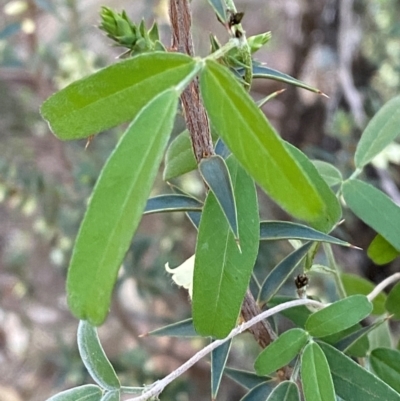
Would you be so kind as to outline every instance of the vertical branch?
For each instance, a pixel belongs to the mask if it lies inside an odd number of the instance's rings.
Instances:
[[[198,83],[196,79],[183,93],[181,97],[183,107],[187,126],[190,132],[193,147],[197,162],[203,158],[214,154],[208,119],[203,105],[200,99]],[[193,56],[194,54],[191,33],[191,18],[188,0],[170,0],[170,6],[169,10],[172,29],[172,48],[178,51]],[[249,329],[260,346],[264,348],[276,338],[276,335],[270,326],[267,321],[261,321]],[[261,313],[260,308],[249,291],[247,291],[241,310],[242,318],[247,321]]]
[[[210,131],[209,122],[203,105],[200,99],[199,88],[197,79],[195,79],[185,90],[182,94],[181,99],[185,115],[186,124],[190,132],[194,153],[198,164],[201,159],[213,155],[214,151]],[[191,28],[191,18],[188,0],[171,0],[169,10],[172,29],[172,48],[179,52],[194,56],[193,46],[190,28]]]

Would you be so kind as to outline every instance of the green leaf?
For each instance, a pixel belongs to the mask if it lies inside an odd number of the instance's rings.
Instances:
[[[86,319],[97,326],[102,323],[108,313],[112,291],[120,266],[140,220],[174,123],[176,109],[179,93],[175,90],[169,90],[158,96],[143,109],[128,128],[105,165],[95,186],[77,237],[70,264],[67,281],[68,303],[74,315],[81,319]]]
[[[95,382],[106,390],[112,391],[120,388],[120,383],[113,367],[105,354],[98,337],[96,328],[86,321],[80,321],[78,328],[77,340],[80,356],[86,368]]]
[[[389,325],[389,321],[386,319],[372,331],[368,334],[368,338],[370,343],[369,352],[377,348],[392,348],[392,338],[391,329]]]
[[[193,321],[191,318],[182,321],[165,326],[147,333],[149,335],[158,336],[181,337],[197,337],[199,336],[195,330],[193,325]]]
[[[305,345],[309,339],[308,333],[299,328],[294,328],[283,333],[274,341],[265,348],[258,356],[255,362],[254,366],[257,374],[261,376],[271,374],[289,363],[300,351]]]
[[[162,195],[152,198],[148,199],[144,210],[143,214],[147,214],[163,212],[190,211],[201,211],[204,204],[191,196],[174,194],[169,194],[167,195]]]
[[[252,372],[246,371],[225,367],[224,374],[225,374],[237,383],[244,387],[248,389],[258,386],[258,385],[266,382],[266,380],[271,380],[271,378],[263,376],[259,376]]]
[[[367,295],[376,287],[373,283],[366,279],[357,275],[348,273],[343,273],[340,275],[345,291],[348,296],[358,294]],[[372,302],[373,307],[372,314],[376,315],[380,315],[385,313],[385,305],[386,298],[385,294],[381,292]]]
[[[384,382],[363,368],[341,352],[329,345],[324,343],[319,344],[325,354],[330,368],[336,394],[346,401],[400,401],[400,396]]]
[[[300,401],[300,396],[298,388],[296,384],[292,381],[283,381],[273,390],[266,401]]]
[[[313,244],[312,242],[308,242],[299,248],[294,251],[285,258],[276,266],[273,269],[268,275],[264,281],[261,287],[258,298],[258,303],[267,303],[279,290],[285,282],[286,282],[298,265],[304,258],[308,252],[311,248]]]
[[[397,234],[400,226],[400,207],[393,202],[390,198],[381,191],[368,184],[358,180],[346,180],[343,185],[343,195],[347,204],[354,214],[380,234],[393,246],[400,251],[400,236]]]
[[[280,314],[291,320],[297,326],[303,328],[305,327],[305,323],[312,312],[305,306],[301,305],[302,306],[295,307],[281,311]],[[295,300],[296,298],[285,296],[274,296],[268,303],[268,307],[271,308],[289,301]]]
[[[393,314],[395,319],[400,319],[400,283],[397,283],[392,289],[389,294],[386,300],[385,307],[387,311],[391,314]]]
[[[354,325],[369,315],[372,310],[372,305],[368,300],[366,296],[360,295],[354,295],[333,303],[326,307],[310,315],[306,323],[306,329],[312,337],[322,337],[330,335],[343,330]]]
[[[268,67],[261,63],[255,61],[253,64],[253,78],[258,78],[269,79],[290,84],[291,85],[305,89],[313,92],[319,94],[323,94],[320,90],[298,80],[294,78],[289,75]]]
[[[301,376],[305,401],[336,401],[336,399],[333,384],[327,360],[323,352],[317,343],[312,342],[306,346],[303,352],[301,360]]]
[[[197,240],[193,287],[193,316],[195,328],[200,335],[224,338],[236,324],[240,309],[250,278],[258,252],[259,234],[259,218],[256,191],[253,181],[239,165],[232,156],[227,159],[227,164],[231,175],[236,201],[241,250],[238,249],[235,239],[224,215],[213,193],[210,191],[207,197],[201,218]]]
[[[341,172],[334,166],[331,164],[323,161],[317,160],[313,160],[312,162],[318,171],[318,172],[330,188],[334,186],[342,183],[343,179]]]
[[[226,16],[226,4],[224,0],[208,0],[208,2],[211,6],[216,14],[218,18],[221,22],[225,22],[227,17]]]
[[[398,111],[400,107],[400,96],[399,96],[392,99],[384,105],[370,121],[359,140],[355,154],[355,164],[357,168],[362,168],[367,164],[388,145],[397,137],[400,132],[400,114]]]
[[[216,400],[221,381],[232,344],[232,340],[229,340],[217,348],[212,351],[211,358],[211,389],[212,399]]]
[[[349,247],[353,246],[349,243],[344,241],[301,224],[282,221],[262,221],[260,224],[260,240],[272,240],[293,239],[297,239],[307,241],[324,242]]]
[[[102,396],[102,392],[101,388],[95,385],[88,384],[90,385],[85,385],[66,390],[51,397],[46,401],[99,401]]]
[[[367,252],[369,258],[376,264],[381,265],[389,263],[395,259],[400,255],[400,252],[396,249],[384,238],[379,234],[377,234],[369,246]]]
[[[326,206],[320,196],[316,187],[310,180],[308,176],[293,158],[285,147],[284,143],[258,108],[247,92],[226,68],[213,61],[208,60],[200,78],[201,94],[211,122],[220,136],[241,164],[264,190],[282,207],[294,216],[311,223],[319,220],[322,214],[326,212]]]
[[[107,129],[132,119],[139,111],[157,95],[178,84],[189,75],[195,71],[197,62],[185,55],[179,53],[153,52],[128,59],[107,67],[87,77],[73,83],[46,100],[41,107],[41,114],[48,122],[55,135],[63,140],[67,140],[83,138]]]
[[[188,129],[186,130],[180,134],[172,141],[167,150],[165,160],[165,168],[163,174],[163,179],[167,181],[194,170],[197,168],[197,164],[193,150]]]
[[[392,349],[384,348],[377,348],[372,351],[370,357],[370,362],[373,369],[377,376],[380,378],[400,394],[400,351]]]
[[[240,401],[258,401],[266,399],[269,395],[273,389],[274,383],[273,381],[269,382],[266,382],[258,385],[250,390],[246,395],[242,397]]]
[[[104,392],[103,398],[102,396],[101,401],[120,401],[121,397],[121,395],[120,391],[109,391],[105,393]]]
[[[320,216],[317,220],[312,223],[313,227],[325,232],[330,232],[334,226],[339,220],[342,214],[341,207],[337,198],[322,177],[321,177],[316,168],[308,157],[298,149],[289,143],[285,142],[286,147],[301,167],[303,171],[308,175],[309,179],[317,189],[318,192],[326,207],[326,212]]]
[[[219,138],[216,143],[215,146],[215,153],[220,156],[224,159],[228,158],[228,157],[231,153],[230,151],[226,146],[223,141]]]
[[[226,164],[223,158],[217,155],[201,160],[199,164],[199,170],[204,180],[210,189],[214,194],[221,208],[236,239],[240,238],[239,237],[237,218],[237,212],[231,178]]]

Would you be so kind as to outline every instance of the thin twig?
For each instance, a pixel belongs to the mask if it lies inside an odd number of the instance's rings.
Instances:
[[[378,296],[386,287],[395,282],[400,280],[400,273],[395,273],[384,280],[377,285],[370,293],[367,297],[370,302]]]
[[[267,318],[272,316],[284,310],[303,305],[310,305],[318,308],[322,308],[326,305],[316,301],[308,299],[300,299],[291,301],[281,304],[261,313],[250,320],[234,328],[226,338],[212,342],[198,352],[186,362],[163,379],[157,382],[147,391],[146,391],[140,396],[126,400],[129,401],[146,401],[151,397],[158,396],[163,391],[165,387],[185,372],[201,359],[218,347],[231,339],[237,335],[249,329],[256,324]]]

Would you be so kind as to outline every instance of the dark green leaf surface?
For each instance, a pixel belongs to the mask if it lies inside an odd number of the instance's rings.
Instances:
[[[336,399],[333,384],[327,360],[323,352],[317,343],[313,342],[306,346],[303,352],[301,360],[301,376],[305,401],[336,401]]]
[[[167,181],[196,169],[197,165],[196,160],[194,155],[190,137],[188,130],[186,130],[180,134],[172,141],[167,150],[165,160],[165,168],[163,174],[163,179]]]
[[[400,393],[400,351],[394,349],[382,348],[377,348],[372,351],[370,357],[370,362],[373,369],[377,376],[389,385],[395,390]]]
[[[236,239],[240,238],[239,237],[237,218],[237,212],[233,190],[231,177],[224,159],[220,156],[217,155],[202,159],[199,165],[199,170],[204,180],[210,189],[214,194],[221,208]]]
[[[308,85],[294,78],[289,75],[268,67],[265,65],[258,62],[253,62],[253,78],[258,78],[269,79],[290,84],[291,85],[299,87],[313,92],[319,94],[323,93],[318,89]]]
[[[224,371],[229,354],[232,342],[232,340],[229,340],[217,348],[212,351],[211,358],[211,389],[212,399],[217,399],[217,396],[221,381]]]
[[[262,284],[260,292],[258,298],[258,303],[267,303],[279,290],[282,286],[288,279],[301,261],[302,261],[314,243],[310,242],[305,244],[290,254],[277,265],[268,275]]]
[[[280,314],[291,320],[297,326],[303,329],[308,318],[312,313],[307,307],[302,305],[302,306],[295,307],[281,311]],[[296,299],[296,298],[285,296],[274,296],[268,303],[268,307],[271,308],[277,305],[279,305],[285,302],[291,301]]]
[[[341,351],[355,357],[365,357],[369,349],[369,341],[367,335],[379,325],[382,321],[376,323],[366,327],[361,327],[357,330],[344,337],[339,341],[335,345],[336,348]]]
[[[202,97],[212,124],[225,143],[242,165],[265,191],[283,208],[296,217],[310,223],[318,221],[326,211],[326,207],[316,188],[307,175],[289,153],[283,142],[254,102],[240,84],[228,70],[214,61],[208,60],[205,67],[202,71],[200,82]]]
[[[313,160],[312,162],[317,169],[322,178],[323,178],[329,187],[333,187],[334,186],[342,183],[343,179],[341,172],[334,166],[331,164],[323,161],[317,160]]]
[[[376,287],[373,283],[366,279],[357,275],[348,273],[342,273],[341,278],[345,291],[348,296],[358,294],[367,295]],[[373,306],[372,314],[380,315],[385,313],[385,306],[386,297],[384,293],[380,293],[372,302]]]
[[[215,146],[215,153],[225,159],[231,154],[230,150],[227,148],[223,141],[219,138],[216,143]]]
[[[366,296],[360,295],[354,295],[338,301],[310,315],[306,323],[306,329],[312,337],[322,337],[330,335],[343,330],[354,325],[369,315],[372,310],[372,305],[368,300]]]
[[[311,224],[315,228],[324,232],[330,232],[340,218],[342,213],[340,204],[336,196],[318,172],[318,171],[309,158],[301,151],[286,141],[285,146],[296,160],[303,170],[308,176],[310,181],[315,185],[321,198],[326,206],[326,211],[315,221]]]
[[[196,249],[193,289],[193,317],[195,327],[199,334],[219,338],[225,337],[236,324],[240,309],[250,278],[258,252],[259,234],[259,218],[256,191],[253,180],[247,175],[231,155],[227,161],[233,184],[237,209],[241,251],[239,249],[225,217],[213,193],[209,192],[204,206],[199,228]]]
[[[167,195],[161,195],[147,200],[146,206],[143,214],[147,214],[163,212],[192,211],[201,211],[203,206],[201,202],[194,198],[186,195],[169,194]]]
[[[400,401],[400,395],[397,393],[385,383],[377,377],[363,368],[351,359],[333,347],[324,343],[319,344],[325,354],[330,368],[335,389],[336,394],[346,401]]]
[[[226,4],[224,0],[208,0],[208,2],[211,6],[221,22],[225,22],[226,20]]]
[[[389,263],[395,259],[400,255],[400,252],[395,248],[384,238],[379,234],[377,234],[369,246],[367,252],[369,258],[376,264],[381,265]]]
[[[309,338],[308,333],[299,328],[294,328],[283,333],[260,353],[257,358],[254,365],[257,375],[267,375],[274,372],[280,368],[286,365],[297,355],[307,342]]]
[[[241,370],[225,367],[224,373],[233,380],[245,388],[249,389],[255,387],[260,384],[264,383],[268,380],[271,380],[271,378],[263,376],[263,377],[256,375],[255,373]]]
[[[51,397],[46,401],[97,401],[101,400],[102,392],[101,388],[95,385],[85,385],[66,390]]]
[[[260,224],[260,240],[272,240],[293,239],[297,239],[307,241],[325,242],[349,247],[351,244],[345,241],[344,241],[301,224],[282,221],[262,221]]]
[[[120,388],[120,383],[113,367],[105,354],[98,337],[96,328],[86,321],[80,321],[78,328],[77,340],[80,356],[86,368],[95,382],[106,390],[115,390]]]
[[[284,381],[279,384],[272,392],[269,396],[267,400],[268,401],[300,401],[300,396],[297,384],[291,381]]]
[[[392,289],[389,294],[386,301],[385,306],[386,310],[391,314],[393,314],[395,319],[400,319],[400,283],[397,283]]]
[[[143,109],[124,134],[105,165],[95,186],[77,237],[70,264],[67,281],[68,303],[74,315],[81,319],[86,319],[97,326],[102,323],[108,313],[112,292],[119,268],[141,218],[164,152],[174,121],[179,93],[175,90],[169,90],[158,96]]]
[[[191,318],[179,322],[168,325],[158,329],[152,331],[147,334],[149,335],[158,336],[181,337],[199,337],[195,330],[193,325],[193,321]]]
[[[362,168],[367,164],[400,134],[400,115],[399,111],[400,107],[400,96],[399,96],[392,99],[384,105],[370,121],[359,140],[355,154],[355,163],[357,168]]]
[[[400,221],[400,207],[393,202],[390,198],[381,191],[368,184],[358,180],[347,180],[343,185],[343,195],[346,202],[349,207],[354,213],[358,217],[377,232],[383,236],[390,244],[398,250],[400,250],[400,237],[399,233]]]
[[[258,401],[263,400],[267,398],[271,392],[275,383],[271,381],[272,382],[267,382],[260,384],[257,386],[253,388],[243,397],[242,397],[240,401]]]
[[[196,61],[185,55],[175,52],[152,52],[122,61],[107,67],[87,77],[73,83],[46,100],[41,108],[41,114],[48,122],[53,133],[61,139],[68,140],[86,137],[130,120],[149,102],[156,96],[166,90],[178,84],[196,69]]]

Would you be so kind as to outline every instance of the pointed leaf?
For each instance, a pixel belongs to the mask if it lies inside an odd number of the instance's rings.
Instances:
[[[357,147],[355,154],[355,164],[357,168],[362,168],[367,164],[400,134],[400,115],[399,111],[400,107],[400,96],[399,96],[392,99],[383,106],[374,117],[370,120],[359,141]]]
[[[379,234],[377,234],[369,246],[367,252],[369,258],[376,264],[381,265],[389,263],[395,259],[400,255],[400,252],[395,248],[384,238]]]
[[[293,239],[297,239],[307,241],[325,242],[339,245],[349,247],[352,245],[345,241],[336,238],[301,224],[282,221],[262,221],[260,224],[260,240],[272,240]]]
[[[289,75],[268,67],[264,64],[257,62],[253,62],[253,78],[258,78],[269,79],[290,84],[291,85],[299,87],[313,92],[319,94],[323,94],[320,90],[298,80],[294,78]]]
[[[395,319],[400,319],[400,283],[397,283],[391,290],[386,300],[385,307],[387,311],[391,314],[393,314]]]
[[[225,217],[213,193],[209,192],[203,210],[197,239],[193,288],[193,314],[194,324],[199,334],[221,338],[225,337],[236,324],[240,309],[250,278],[258,252],[259,232],[259,218],[256,191],[253,181],[239,165],[232,156],[227,159],[227,163],[232,180],[236,202],[240,237],[241,252],[239,249]]]
[[[286,365],[295,358],[295,357],[305,345],[309,339],[308,333],[298,327],[285,332],[263,350],[258,356],[255,362],[254,366],[257,374],[261,376],[270,374],[276,371]]]
[[[199,170],[204,180],[210,189],[214,194],[221,208],[236,239],[240,238],[239,237],[237,218],[237,212],[231,178],[225,162],[223,158],[217,155],[204,159],[202,159],[199,165]]]
[[[315,228],[325,232],[330,232],[334,226],[339,220],[342,214],[341,207],[337,198],[324,180],[320,175],[318,171],[311,161],[304,153],[286,141],[285,146],[296,160],[303,170],[308,176],[310,180],[316,187],[321,198],[326,206],[326,211],[315,221],[311,224]]]
[[[167,150],[165,158],[165,168],[163,174],[163,178],[166,182],[174,178],[194,170],[197,168],[197,163],[194,154],[188,129],[180,134],[172,141]]]
[[[248,389],[255,387],[260,384],[264,383],[268,380],[271,380],[271,378],[263,376],[259,376],[252,372],[251,372],[225,367],[224,373],[233,380],[237,383],[244,387]]]
[[[195,330],[193,325],[193,321],[191,318],[182,321],[165,326],[147,333],[149,335],[157,336],[180,337],[199,337]]]
[[[107,390],[115,390],[120,388],[120,383],[113,367],[105,354],[98,337],[96,328],[86,321],[80,321],[78,328],[77,339],[80,356],[86,368],[95,382],[99,385]]]
[[[336,401],[336,399],[333,384],[327,360],[323,352],[317,343],[312,342],[306,346],[303,352],[301,360],[301,376],[305,401]]]
[[[211,389],[212,399],[216,399],[225,367],[229,354],[232,342],[232,340],[229,340],[217,348],[212,351],[211,358]]]
[[[340,275],[345,291],[348,296],[358,294],[367,295],[375,288],[375,284],[366,279],[357,275],[348,273],[343,273]],[[372,301],[373,307],[372,314],[376,315],[380,315],[385,313],[385,307],[386,295],[382,292]]]
[[[333,187],[334,186],[342,183],[343,179],[341,172],[334,166],[331,164],[323,161],[317,160],[313,160],[312,162],[317,169],[322,178],[323,178],[329,187]]]
[[[65,140],[83,138],[107,129],[132,119],[142,108],[156,96],[179,83],[196,69],[196,61],[185,55],[178,53],[152,52],[122,61],[107,67],[87,77],[73,83],[46,100],[41,108],[41,114],[48,122],[51,129],[58,138]]]
[[[298,388],[296,384],[292,381],[284,381],[279,384],[271,393],[266,401],[300,401],[300,396]]]
[[[221,22],[225,22],[226,20],[226,4],[224,0],[208,0],[208,2],[211,6],[216,14],[218,18]]]
[[[94,189],[77,237],[70,264],[67,281],[68,302],[72,312],[80,319],[86,319],[97,326],[103,322],[109,309],[112,290],[117,277],[118,271],[141,217],[173,126],[179,93],[175,90],[169,90],[158,96],[145,107],[128,128],[108,160],[102,171]]]
[[[222,139],[238,160],[264,190],[282,207],[297,218],[312,222],[318,220],[326,210],[326,206],[320,196],[316,187],[310,180],[308,176],[293,158],[285,147],[284,143],[275,131],[246,91],[228,70],[214,61],[208,60],[200,78],[201,93],[211,122]]]
[[[285,282],[286,282],[298,265],[304,258],[314,243],[310,242],[305,244],[293,252],[284,259],[271,271],[262,284],[260,292],[258,298],[258,303],[267,303],[279,290]]]
[[[194,198],[186,195],[169,194],[167,195],[161,195],[147,200],[146,206],[143,214],[147,214],[163,212],[190,211],[201,211],[203,206],[201,202]]]
[[[336,394],[341,397],[344,401],[400,401],[400,395],[397,393],[381,380],[374,375],[363,368],[351,359],[333,347],[324,343],[319,344],[325,354],[330,368],[335,389]]]
[[[266,399],[269,395],[273,389],[273,387],[275,383],[272,381],[271,382],[267,382],[260,384],[253,388],[243,397],[242,397],[240,401],[258,401]]]
[[[377,376],[399,393],[400,393],[400,351],[392,349],[384,348],[377,348],[372,351],[370,357],[370,362],[373,369]]]
[[[381,191],[368,184],[358,180],[346,180],[343,185],[343,195],[347,204],[354,214],[380,234],[394,247],[400,251],[400,236],[397,234],[400,226],[400,207],[393,202],[390,198]]]
[[[231,153],[230,151],[226,146],[223,141],[219,138],[216,143],[215,146],[215,153],[220,156],[224,159],[228,158],[228,157]]]
[[[99,401],[102,396],[102,392],[101,388],[95,385],[89,384],[91,385],[85,385],[66,390],[51,397],[46,401]]]
[[[360,295],[354,295],[347,298],[343,299],[331,304],[324,308],[310,315],[306,323],[306,329],[313,337],[324,337],[340,331],[352,326],[368,316],[372,310],[372,305],[368,300],[366,296]]]

